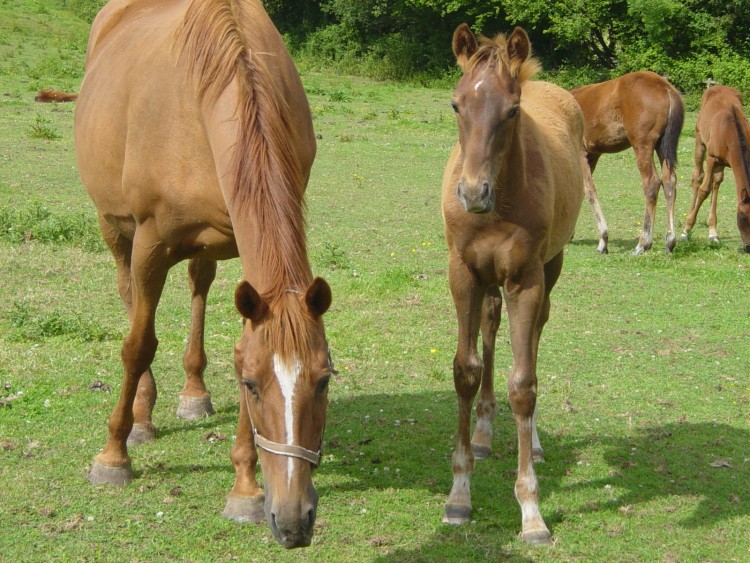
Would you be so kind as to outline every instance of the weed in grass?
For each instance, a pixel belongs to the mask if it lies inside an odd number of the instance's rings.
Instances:
[[[27,341],[40,341],[47,338],[60,337],[74,338],[86,342],[101,342],[115,337],[116,336],[96,324],[85,320],[79,316],[71,313],[65,313],[55,310],[40,312],[33,312],[27,303],[14,302],[12,310],[7,314],[13,331],[10,337],[10,342]]]
[[[338,269],[349,269],[351,266],[351,261],[345,249],[341,248],[337,243],[327,241],[323,243],[323,249],[317,253],[317,263],[323,267],[333,270]]]
[[[30,127],[28,132],[30,137],[36,139],[56,140],[62,137],[52,128],[50,120],[38,114],[37,114],[34,124]]]
[[[341,90],[334,90],[329,95],[329,100],[333,102],[347,102],[352,100],[351,95]]]
[[[60,214],[54,213],[37,201],[28,206],[23,208],[0,206],[0,240],[6,240],[15,243],[28,242],[32,240],[49,244],[62,244],[80,247],[88,251],[104,251],[105,247],[96,222],[91,216],[78,212]]]

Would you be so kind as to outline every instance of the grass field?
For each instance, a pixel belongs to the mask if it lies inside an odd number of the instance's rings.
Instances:
[[[446,282],[447,254],[438,202],[441,172],[456,135],[449,90],[419,88],[309,71],[300,65],[320,140],[308,192],[310,254],[315,273],[326,277],[334,291],[334,306],[326,316],[327,333],[339,374],[332,383],[324,460],[315,478],[320,498],[316,535],[309,549],[287,553],[275,543],[267,526],[239,525],[219,516],[234,475],[229,458],[238,412],[231,351],[241,329],[231,298],[241,270],[236,262],[222,263],[209,299],[207,326],[208,380],[218,414],[194,423],[174,416],[182,377],[181,359],[190,316],[185,264],[173,269],[156,319],[160,346],[154,365],[160,396],[154,415],[159,434],[157,442],[131,449],[136,480],[124,489],[90,486],[86,479],[89,463],[105,442],[107,418],[118,397],[121,377],[120,348],[127,324],[116,290],[114,262],[98,240],[94,210],[77,176],[72,139],[73,105],[39,105],[32,100],[42,86],[75,92],[81,76],[87,24],[36,0],[0,0],[0,341],[0,560],[263,561],[273,560],[354,561],[750,561],[750,328],[748,324],[750,256],[743,254],[734,221],[734,183],[730,172],[719,194],[719,246],[708,245],[704,208],[690,243],[680,243],[671,257],[662,251],[666,210],[660,199],[654,248],[644,256],[632,257],[644,211],[638,175],[631,151],[601,158],[595,178],[610,227],[610,255],[597,254],[595,222],[586,203],[568,252],[539,357],[540,431],[547,462],[537,467],[541,489],[541,510],[553,534],[554,545],[538,549],[519,542],[520,511],[513,496],[516,436],[503,385],[511,363],[506,318],[500,328],[497,358],[499,405],[492,458],[476,464],[473,480],[474,522],[457,528],[441,525],[442,508],[451,485],[450,458],[455,443],[456,403],[451,370],[457,325]],[[689,114],[680,140],[677,207],[680,227],[687,212],[695,114]]]

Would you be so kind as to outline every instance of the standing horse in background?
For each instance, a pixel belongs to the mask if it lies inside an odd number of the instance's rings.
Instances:
[[[674,217],[676,193],[676,178],[677,146],[684,118],[684,106],[681,95],[667,80],[652,72],[644,71],[630,73],[618,78],[600,83],[578,87],[571,91],[583,111],[585,122],[584,143],[590,173],[584,172],[585,190],[595,217],[599,233],[598,252],[608,253],[608,227],[600,206],[592,176],[600,156],[605,153],[616,153],[632,147],[635,153],[638,167],[641,177],[646,206],[641,237],[632,254],[638,255],[651,248],[653,241],[653,226],[659,187],[662,185],[667,203],[667,216],[666,251],[672,252],[676,244]],[[655,150],[661,163],[662,174],[660,178],[653,163]]]
[[[487,457],[491,450],[492,424],[496,409],[493,385],[494,349],[504,295],[509,315],[511,345],[514,365],[508,379],[509,398],[518,433],[518,473],[514,491],[522,512],[522,540],[531,543],[550,543],[550,534],[538,509],[539,489],[533,461],[543,458],[536,430],[537,358],[539,339],[550,310],[550,293],[561,272],[564,247],[573,234],[583,198],[582,161],[583,117],[572,95],[549,83],[527,80],[539,70],[526,32],[517,27],[509,37],[481,38],[481,45],[465,23],[454,32],[453,50],[463,74],[454,92],[452,105],[457,115],[459,138],[446,165],[442,187],[442,208],[449,251],[449,283],[458,318],[458,344],[453,369],[459,408],[457,445],[453,455],[453,484],[442,521],[453,525],[469,521],[471,514],[470,478],[475,458]],[[470,440],[471,407],[481,383],[476,429]],[[482,334],[482,358],[477,353],[477,342],[480,329]]]
[[[694,160],[695,166],[692,177],[692,193],[690,209],[681,238],[687,240],[695,223],[698,211],[710,192],[711,202],[708,220],[709,232],[709,241],[718,243],[719,239],[716,227],[717,221],[716,211],[718,191],[724,176],[724,169],[727,165],[732,168],[736,184],[737,206],[737,224],[745,251],[750,252],[750,130],[750,126],[743,110],[741,93],[737,90],[727,86],[717,85],[707,89],[702,98],[701,109],[696,123]],[[706,173],[703,168],[705,158]]]
[[[75,139],[80,176],[98,210],[100,228],[117,264],[119,289],[131,324],[122,348],[124,375],[120,399],[109,419],[109,437],[102,452],[96,456],[88,478],[94,483],[126,484],[133,478],[126,440],[142,441],[156,438],[151,416],[157,393],[150,366],[156,352],[155,313],[169,268],[188,258],[192,300],[191,330],[183,362],[187,375],[178,413],[190,419],[213,411],[203,379],[206,359],[202,338],[206,299],[219,259],[241,258],[242,280],[235,292],[235,306],[246,321],[233,357],[240,391],[239,424],[231,458],[237,475],[223,514],[238,521],[268,521],[278,541],[287,548],[310,545],[318,498],[310,477],[319,460],[327,407],[327,384],[333,372],[321,318],[331,303],[331,290],[324,280],[312,277],[306,246],[303,196],[316,149],[308,103],[298,74],[279,35],[258,0],[112,0],[94,20],[87,51],[87,71],[80,91],[75,122]],[[255,479],[259,447],[266,495]]]

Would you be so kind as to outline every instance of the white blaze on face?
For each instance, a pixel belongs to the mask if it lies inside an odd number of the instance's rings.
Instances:
[[[279,356],[274,355],[273,361],[274,367],[274,371],[278,380],[284,401],[284,406],[286,433],[286,440],[288,445],[294,444],[294,421],[293,402],[296,385],[302,367],[300,362],[295,358],[291,365],[287,365]],[[293,458],[289,456],[287,478],[288,486],[290,486],[293,472]]]

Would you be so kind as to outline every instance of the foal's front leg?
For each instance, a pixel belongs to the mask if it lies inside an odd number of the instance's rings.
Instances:
[[[459,257],[452,254],[449,265],[449,281],[458,319],[458,345],[453,364],[454,383],[458,398],[458,441],[452,458],[453,478],[453,485],[445,507],[443,523],[460,524],[469,521],[472,509],[471,503],[470,482],[474,459],[471,446],[470,433],[471,412],[473,401],[481,381],[483,364],[477,353],[477,337],[479,329],[481,308],[484,291],[466,265]]]
[[[544,282],[540,266],[539,272],[534,272],[518,282],[508,282],[505,286],[505,295],[508,308],[512,352],[515,363],[508,379],[509,398],[516,424],[518,439],[518,472],[515,487],[515,494],[522,511],[522,527],[521,538],[528,543],[550,543],[550,533],[539,510],[539,489],[533,461],[533,429],[537,390],[536,365],[536,344],[538,340],[538,323],[543,312],[544,294]]]

